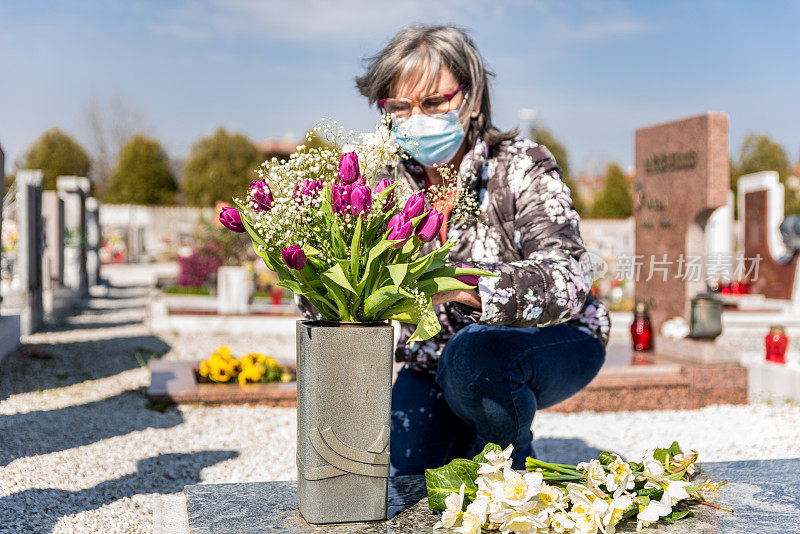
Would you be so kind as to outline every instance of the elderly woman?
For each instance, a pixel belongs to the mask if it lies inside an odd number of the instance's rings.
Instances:
[[[411,157],[399,164],[398,175],[417,191],[443,182],[434,165],[451,164],[480,209],[476,222],[447,225],[434,245],[449,237],[459,241],[450,254],[451,261],[481,267],[499,276],[481,278],[476,289],[444,292],[434,297],[443,331],[428,341],[405,343],[413,330],[404,325],[396,351],[396,361],[404,363],[393,387],[391,441],[391,464],[395,474],[417,474],[457,457],[472,457],[488,442],[513,446],[513,468],[524,468],[525,457],[535,455],[531,428],[535,412],[564,400],[589,384],[604,362],[609,326],[608,312],[590,293],[591,280],[579,261],[585,250],[579,231],[579,219],[554,158],[546,148],[511,132],[501,131],[492,124],[487,68],[470,37],[458,27],[425,25],[403,28],[378,55],[366,60],[366,72],[355,80],[361,93],[384,112],[394,114],[392,127],[399,133],[398,141]]]

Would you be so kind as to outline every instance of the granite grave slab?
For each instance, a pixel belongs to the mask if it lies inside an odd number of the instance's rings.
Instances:
[[[210,534],[289,533],[398,534],[431,532],[439,516],[428,509],[424,478],[420,476],[390,478],[389,521],[358,525],[316,527],[307,524],[297,512],[296,481],[234,484],[206,484],[186,486],[186,500],[171,495],[163,497],[156,507],[155,534]],[[696,481],[709,477],[716,481],[729,480],[728,484],[709,496],[710,502],[735,509],[733,513],[706,506],[694,506],[696,516],[673,523],[661,522],[644,531],[659,534],[704,533],[800,533],[800,494],[795,489],[800,486],[800,458],[792,459],[702,463]],[[635,532],[635,522],[619,526],[617,532]],[[188,529],[183,526],[184,517],[188,517]]]

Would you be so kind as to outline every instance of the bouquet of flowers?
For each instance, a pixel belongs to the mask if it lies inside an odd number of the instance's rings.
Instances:
[[[249,233],[256,252],[280,280],[279,285],[307,298],[324,320],[342,322],[372,322],[390,319],[418,325],[410,341],[429,339],[441,329],[431,304],[431,296],[442,291],[474,288],[480,275],[492,276],[484,270],[447,265],[447,254],[455,243],[451,240],[425,255],[419,254],[423,245],[436,239],[443,221],[442,204],[449,201],[449,208],[456,204],[461,191],[452,169],[440,168],[447,187],[429,189],[427,201],[422,191],[414,192],[395,176],[399,156],[388,126],[390,118],[383,116],[374,133],[362,134],[345,131],[334,123],[324,123],[313,130],[324,140],[321,146],[301,146],[285,163],[274,159],[263,164],[245,199],[234,199],[237,208],[226,208],[220,214],[220,222],[230,230]],[[394,177],[380,177],[381,171],[395,167]],[[463,218],[469,210],[456,210]]]
[[[617,523],[635,516],[638,530],[661,519],[674,521],[694,514],[687,507],[677,508],[678,504],[707,503],[700,491],[715,491],[722,484],[710,482],[696,484],[690,481],[698,455],[694,451],[684,455],[676,441],[668,448],[648,451],[641,462],[626,462],[616,455],[604,451],[596,458],[576,466],[543,462],[532,458],[526,460],[527,473],[521,474],[511,468],[511,445],[504,450],[496,444],[487,444],[483,451],[472,460],[458,459],[441,468],[425,470],[430,509],[444,512],[433,529],[448,528],[463,534],[479,534],[484,530],[526,534],[551,532],[577,534],[614,533]],[[729,511],[733,510],[715,505],[711,505]]]

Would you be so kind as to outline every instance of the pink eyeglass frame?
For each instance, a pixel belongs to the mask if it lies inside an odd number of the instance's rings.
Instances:
[[[438,96],[438,93],[433,93],[423,97],[422,99],[402,97],[394,98],[385,98],[378,101],[380,108],[385,110],[384,104],[389,100],[403,101],[408,102],[411,106],[412,112],[415,105],[425,114],[430,115],[425,112],[422,106],[422,101],[431,96]],[[445,98],[448,103],[452,100],[457,93],[461,91],[466,84],[461,83],[453,92],[440,95]]]

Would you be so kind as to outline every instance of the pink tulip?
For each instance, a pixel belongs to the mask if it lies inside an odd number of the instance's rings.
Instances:
[[[358,180],[361,177],[358,159],[356,152],[349,152],[342,155],[338,167],[338,174],[341,181],[346,184],[351,184]]]
[[[222,225],[231,230],[238,233],[247,232],[243,224],[239,210],[232,207],[224,207],[219,214],[219,220]]]

